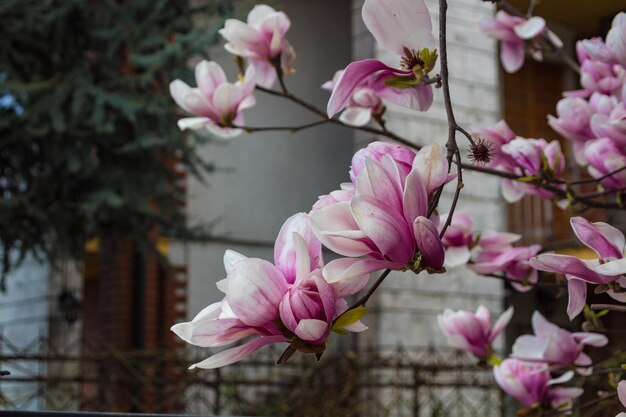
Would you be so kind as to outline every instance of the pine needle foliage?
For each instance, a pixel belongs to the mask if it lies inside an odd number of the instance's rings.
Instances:
[[[3,0],[0,4],[0,247],[3,276],[29,255],[53,262],[60,257],[81,259],[87,240],[94,238],[131,238],[145,248],[152,247],[154,232],[180,239],[201,239],[207,236],[203,229],[186,227],[181,201],[183,196],[172,166],[181,164],[191,175],[202,176],[212,168],[194,152],[202,139],[183,135],[176,126],[175,106],[168,93],[168,84],[174,77],[192,82],[194,74],[187,64],[195,55],[206,56],[207,48],[217,40],[217,30],[233,11],[231,1],[219,0],[190,1],[184,0]]]

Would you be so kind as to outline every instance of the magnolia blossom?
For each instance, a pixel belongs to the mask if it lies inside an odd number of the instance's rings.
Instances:
[[[370,87],[371,79],[365,79],[361,86],[354,90],[345,110],[339,115],[339,120],[348,125],[353,126],[363,126],[369,123],[373,116],[378,116],[382,115],[384,108],[382,101],[375,91]],[[332,91],[335,85],[344,71],[342,70],[336,72],[332,80],[328,81],[322,85],[322,88],[327,90]]]
[[[240,360],[269,343],[290,342],[293,348],[306,352],[319,352],[323,351],[333,320],[347,309],[347,302],[342,298],[360,290],[367,280],[367,275],[356,276],[348,271],[345,264],[335,264],[334,269],[342,271],[344,276],[351,279],[348,286],[340,282],[335,284],[327,282],[324,278],[320,243],[311,231],[307,214],[300,213],[289,218],[282,227],[275,244],[274,264],[261,259],[246,257],[233,251],[227,251],[224,256],[224,264],[228,277],[218,283],[218,288],[227,294],[223,300],[204,309],[190,322],[176,324],[171,329],[186,342],[203,347],[218,347],[245,339],[242,345],[224,350],[193,366],[208,369],[224,366]],[[366,329],[359,321],[346,326],[343,330],[360,331]]]
[[[565,159],[558,141],[547,142],[543,139],[528,139],[519,137],[502,146],[502,153],[508,155],[510,164],[502,164],[502,168],[508,171],[525,177],[550,178],[561,179],[565,168]],[[511,202],[519,201],[524,195],[528,193],[547,198],[553,198],[554,194],[552,192],[528,183],[505,179],[502,183],[502,193],[506,201]]]
[[[447,309],[440,315],[437,318],[439,326],[443,333],[447,336],[449,345],[473,354],[480,358],[488,358],[493,352],[492,343],[498,336],[505,329],[513,315],[513,307],[508,308],[492,325],[490,313],[488,309],[481,305],[474,313],[466,311],[454,311]]]
[[[401,68],[395,68],[387,65],[376,59],[370,59],[354,62],[348,65],[335,84],[327,108],[328,116],[332,117],[348,105],[353,97],[354,91],[367,82],[369,87],[381,98],[401,106],[421,111],[428,110],[433,102],[433,93],[431,85],[425,84],[423,80],[434,67],[437,52],[426,49],[435,46],[430,15],[424,0],[365,0],[362,10],[363,21],[381,47],[397,55]]]
[[[205,129],[217,136],[227,138],[236,136],[242,133],[242,129],[235,128],[234,126],[243,124],[243,115],[241,111],[254,105],[256,100],[252,94],[255,86],[251,69],[247,71],[244,79],[234,83],[228,83],[225,73],[216,62],[201,61],[195,68],[196,88],[191,87],[181,80],[174,80],[170,85],[170,93],[177,104],[184,110],[197,116],[193,117],[180,119],[177,124],[181,130],[190,129]]]
[[[585,305],[587,283],[606,285],[609,289],[608,294],[619,301],[626,302],[626,294],[616,287],[614,282],[621,288],[626,287],[626,257],[624,257],[625,242],[624,235],[617,229],[604,222],[592,223],[581,217],[572,217],[570,223],[575,234],[583,244],[596,252],[598,259],[592,260],[582,260],[570,255],[565,255],[549,253],[539,255],[530,260],[530,265],[537,270],[565,274],[568,281],[568,287],[569,303],[567,309],[568,315],[572,318],[579,314]]]
[[[590,375],[592,361],[590,357],[582,351],[586,345],[597,347],[605,346],[608,342],[607,337],[601,334],[583,332],[571,333],[547,321],[541,313],[535,311],[532,317],[532,323],[534,335],[524,335],[517,338],[513,346],[512,356],[521,359],[547,363],[554,370],[576,366],[579,373],[586,375]]]
[[[554,385],[566,382],[572,378],[574,372],[568,371],[559,378],[551,379],[548,365],[522,361],[517,359],[505,359],[500,365],[493,368],[494,376],[499,386],[509,395],[515,398],[526,407],[538,406],[544,408],[559,410],[566,410],[571,409],[573,398],[580,396],[584,391],[580,388],[553,387]]]
[[[482,249],[473,260],[474,264],[468,265],[470,269],[479,274],[486,275],[498,273],[504,273],[511,284],[515,289],[521,292],[529,291],[538,280],[538,273],[529,265],[529,259],[536,255],[541,249],[541,245],[533,245],[528,247],[524,246],[517,247],[503,246],[499,248]]]
[[[466,264],[470,259],[471,254],[470,251],[473,246],[474,240],[472,227],[473,223],[468,213],[457,211],[454,214],[451,222],[442,239],[445,249],[445,267],[453,267]],[[442,227],[447,222],[448,214],[441,216],[440,222]]]
[[[615,173],[612,173],[626,166],[626,149],[618,146],[610,139],[606,138],[603,138],[588,142],[584,149],[584,156],[588,163],[588,171],[591,176],[595,178],[605,177],[607,174],[613,174],[599,181],[605,188],[610,190],[619,189],[626,187],[626,169]]]
[[[365,160],[370,159],[380,162],[385,155],[389,155],[405,176],[411,172],[416,155],[414,151],[405,146],[399,144],[379,141],[376,141],[369,144],[367,147],[359,149],[354,155],[351,162],[350,178],[354,182],[365,166]]]
[[[353,162],[353,173],[356,177],[352,187],[345,187],[327,196],[322,196],[311,212],[311,223],[315,232],[324,245],[335,252],[348,257],[366,257],[360,262],[366,262],[371,272],[388,268],[396,270],[410,269],[416,272],[426,269],[432,272],[442,271],[444,259],[444,250],[435,224],[428,217],[429,196],[439,187],[449,180],[447,159],[438,145],[428,145],[414,155],[411,169],[407,174],[405,164],[408,149],[398,149],[399,144],[388,148],[401,158],[402,162],[395,160],[392,154],[386,153],[378,160],[357,153]],[[369,152],[384,149],[383,145],[373,145]]]
[[[527,41],[531,41],[530,45],[532,49],[533,57],[538,60],[542,59],[541,49],[538,41],[543,33],[547,33],[550,37],[551,41],[557,45],[561,45],[561,41],[551,32],[547,31],[545,20],[540,17],[532,17],[528,20],[522,17],[512,16],[503,11],[498,11],[494,17],[490,17],[484,18],[481,22],[481,29],[487,35],[497,40],[501,41],[500,56],[502,64],[505,70],[510,73],[514,73],[521,68],[524,62],[525,54],[525,48]]]
[[[583,88],[580,90],[566,92],[565,95],[570,96],[587,97],[594,92],[610,95],[615,94],[621,94],[621,89],[626,74],[623,66],[616,63],[615,55],[611,49],[606,46],[602,40],[598,38],[581,41],[577,42],[576,47],[577,56],[580,63],[580,83]]]
[[[277,67],[285,74],[293,73],[292,65],[295,60],[295,52],[285,37],[291,23],[286,14],[275,10],[270,6],[261,4],[254,7],[248,14],[247,23],[234,19],[227,19],[224,28],[218,32],[226,39],[225,49],[235,55],[247,59],[254,71],[256,83],[269,89],[277,79]]]

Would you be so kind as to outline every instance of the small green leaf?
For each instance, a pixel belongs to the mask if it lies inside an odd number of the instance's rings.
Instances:
[[[537,180],[537,177],[533,176],[525,176],[517,179],[518,181],[523,182],[533,182]]]
[[[338,317],[333,325],[331,330],[341,329],[354,323],[361,319],[366,311],[365,307],[359,307],[347,311]]]

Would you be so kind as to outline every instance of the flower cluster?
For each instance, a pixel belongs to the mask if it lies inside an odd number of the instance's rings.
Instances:
[[[577,162],[587,168],[590,175],[595,178],[603,178],[600,182],[605,189],[614,190],[626,187],[626,170],[615,172],[626,165],[626,110],[625,106],[626,92],[626,50],[624,46],[626,38],[626,13],[620,13],[614,19],[605,41],[600,38],[596,38],[579,41],[576,48],[581,71],[580,82],[582,89],[564,93],[565,97],[557,105],[557,117],[548,115],[548,122],[551,127],[565,138],[572,142]]]
[[[530,265],[537,270],[564,274],[568,281],[568,290],[569,302],[567,312],[571,319],[576,316],[582,311],[585,304],[588,283],[597,285],[599,290],[622,302],[626,302],[626,294],[623,290],[626,286],[626,258],[625,254],[626,242],[623,233],[606,223],[600,222],[592,223],[581,217],[573,217],[570,221],[572,229],[581,242],[596,253],[598,259],[586,260],[569,255],[550,253],[541,254],[530,260]]]
[[[501,121],[491,127],[475,129],[474,135],[488,141],[491,145],[493,158],[489,163],[489,167],[501,170],[521,177],[522,181],[507,179],[502,180],[502,194],[507,202],[517,202],[526,194],[530,194],[550,199],[555,197],[553,192],[536,185],[542,183],[549,183],[554,180],[561,180],[565,169],[565,158],[559,142],[555,140],[548,143],[545,139],[529,139],[516,136],[505,121]],[[557,184],[552,187],[563,189],[563,185]]]
[[[445,250],[445,267],[453,267],[467,264],[468,268],[481,275],[502,274],[507,278],[515,289],[521,292],[530,290],[538,279],[538,272],[529,266],[528,261],[541,250],[541,245],[521,246],[511,246],[522,237],[516,234],[488,231],[479,234],[473,232],[473,222],[468,214],[461,211],[456,211],[442,238]],[[448,215],[441,215],[441,225],[446,222]]]
[[[190,129],[206,131],[218,137],[229,138],[240,135],[243,130],[237,126],[242,126],[244,121],[242,111],[256,104],[253,92],[256,86],[271,87],[279,75],[294,73],[291,67],[295,58],[295,51],[284,37],[290,26],[290,19],[282,12],[278,12],[266,5],[257,5],[248,14],[247,23],[234,19],[226,20],[225,27],[218,32],[228,41],[224,46],[227,51],[238,57],[247,60],[248,65],[244,75],[236,83],[229,83],[221,66],[215,62],[201,61],[195,68],[196,87],[192,88],[181,80],[174,80],[170,85],[170,93],[175,101],[183,110],[196,116],[180,119],[178,125],[181,130]]]
[[[240,360],[267,344],[273,343],[288,342],[291,349],[321,354],[325,348],[325,342],[331,330],[363,331],[367,328],[357,319],[340,327],[334,326],[336,319],[349,308],[345,298],[361,289],[369,277],[362,273],[358,276],[352,275],[348,285],[327,282],[320,243],[311,230],[308,215],[301,213],[290,217],[282,227],[276,240],[274,254],[274,264],[258,258],[249,258],[230,250],[224,254],[224,264],[227,275],[226,279],[218,282],[218,288],[225,293],[224,299],[205,308],[190,322],[176,324],[171,328],[177,335],[190,344],[205,347],[220,347],[246,338],[245,344],[222,351],[193,366],[208,369],[224,366]]]
[[[551,371],[559,371],[575,366],[580,374],[589,375],[591,371],[591,358],[582,351],[586,345],[597,347],[605,346],[609,341],[604,335],[584,332],[571,333],[549,322],[538,312],[533,313],[532,322],[534,335],[524,335],[519,337],[513,346],[511,357],[502,361],[496,356],[493,346],[493,341],[506,327],[512,316],[513,311],[511,307],[492,324],[489,312],[484,306],[480,306],[476,312],[446,310],[438,319],[439,326],[448,339],[449,345],[465,351],[493,364],[494,377],[499,386],[508,394],[516,399],[525,407],[541,409],[567,410],[571,408],[572,400],[582,394],[582,388],[560,387],[554,386],[568,381],[573,377],[573,371],[566,372],[556,378],[552,378]]]

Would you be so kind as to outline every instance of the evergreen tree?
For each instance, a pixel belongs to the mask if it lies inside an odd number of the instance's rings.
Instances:
[[[217,38],[217,30],[233,9],[229,0],[206,0],[202,2],[177,0],[1,0],[0,10],[0,250],[3,254],[3,276],[30,254],[52,261],[60,257],[80,259],[88,239],[129,237],[145,248],[150,248],[154,232],[181,239],[203,238],[203,231],[186,227],[181,202],[184,196],[173,167],[182,164],[191,175],[201,176],[211,168],[194,153],[200,138],[184,136],[177,128],[173,102],[168,93],[168,82],[175,77],[192,82],[192,70],[185,64],[196,54],[206,56],[207,49]]]

